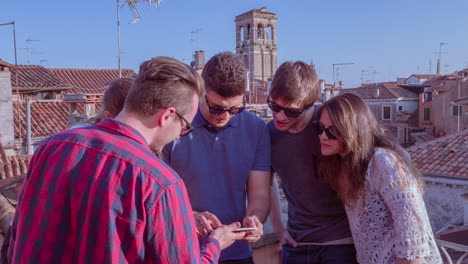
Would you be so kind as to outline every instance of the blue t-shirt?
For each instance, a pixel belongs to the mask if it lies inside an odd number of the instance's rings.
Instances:
[[[168,164],[182,177],[186,185],[191,204],[195,211],[208,211],[216,215],[223,224],[230,224],[234,222],[241,222],[246,212],[246,186],[250,170],[271,171],[270,156],[270,139],[267,127],[263,120],[247,111],[242,112],[231,119],[225,127],[217,131],[205,120],[199,111],[193,120],[194,131],[188,135],[172,142],[166,146],[163,155]],[[243,259],[251,256],[252,252],[248,243],[244,241],[236,241],[234,244],[222,251],[220,260]]]

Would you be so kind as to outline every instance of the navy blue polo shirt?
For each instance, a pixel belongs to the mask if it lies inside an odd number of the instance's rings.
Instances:
[[[268,130],[264,121],[248,111],[244,111],[232,118],[225,127],[217,131],[204,119],[199,110],[193,121],[194,131],[188,135],[172,142],[165,149],[163,155],[168,163],[183,179],[186,185],[191,204],[195,211],[208,211],[216,215],[223,224],[230,224],[237,221],[242,222],[246,212],[246,188],[249,172],[253,170],[260,171],[271,171],[270,156],[270,139]],[[248,258],[253,254],[248,243],[244,241],[236,241],[234,244],[222,251],[220,260]]]

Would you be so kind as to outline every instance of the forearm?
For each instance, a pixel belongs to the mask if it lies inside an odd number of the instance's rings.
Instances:
[[[249,175],[247,187],[248,203],[246,212],[246,216],[255,216],[263,223],[266,219],[269,213],[270,207],[270,187],[271,173],[268,171],[251,171]]]
[[[271,187],[271,205],[270,214],[269,214],[275,233],[279,234],[279,233],[283,232],[284,228],[284,223],[283,225],[281,214],[281,209],[279,192],[279,188],[277,182],[274,174],[273,177]]]
[[[268,196],[266,197],[259,198],[257,197],[255,201],[249,201],[249,204],[246,211],[246,216],[255,216],[263,223],[265,222],[270,210],[270,197]]]
[[[403,259],[397,258],[396,261],[397,264],[423,264],[422,259],[418,258],[417,258],[413,260]]]

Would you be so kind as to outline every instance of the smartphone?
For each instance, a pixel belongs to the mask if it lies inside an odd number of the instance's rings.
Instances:
[[[255,230],[258,228],[256,227],[245,227],[241,228],[238,228],[232,231],[237,232],[246,231]]]

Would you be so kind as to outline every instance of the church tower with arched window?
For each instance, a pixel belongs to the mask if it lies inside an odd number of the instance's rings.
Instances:
[[[277,43],[276,24],[277,18],[276,14],[266,11],[266,7],[262,7],[262,8],[249,11],[240,15],[236,16],[235,20],[236,26],[236,53],[242,56],[244,60],[244,62],[250,73],[250,80],[257,79],[265,81],[269,80],[273,75],[277,68]]]

